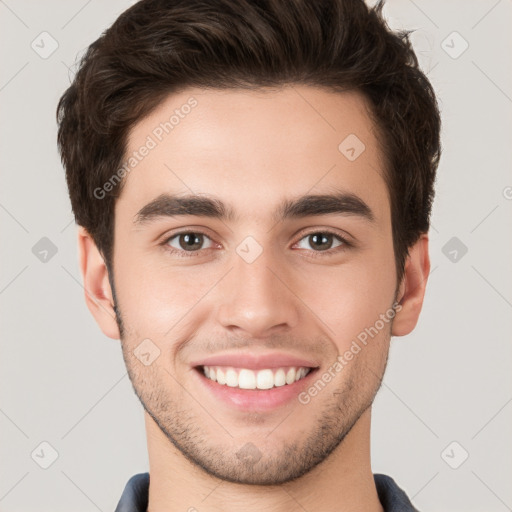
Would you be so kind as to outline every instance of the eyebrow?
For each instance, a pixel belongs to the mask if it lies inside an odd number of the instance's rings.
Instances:
[[[213,218],[233,223],[239,219],[233,208],[216,198],[194,195],[179,196],[167,194],[161,194],[138,211],[134,218],[134,225],[143,225],[162,217],[192,216]],[[375,222],[375,216],[369,206],[357,195],[343,192],[331,194],[313,195],[304,195],[292,200],[288,199],[282,202],[274,212],[273,219],[277,222],[288,219],[335,214],[342,215],[357,216],[369,222]]]

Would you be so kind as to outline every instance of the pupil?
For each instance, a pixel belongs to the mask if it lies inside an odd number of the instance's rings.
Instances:
[[[311,235],[311,236],[313,240],[313,244],[315,244],[320,248],[323,250],[325,249],[329,249],[332,244],[327,242],[331,239],[330,238],[331,235],[324,236],[324,234],[320,233],[316,233]]]
[[[181,237],[180,244],[183,249],[188,250],[196,248],[198,248],[193,246],[201,246],[202,239],[202,235],[200,234],[188,233],[189,234],[185,234],[181,235]],[[186,243],[181,243],[181,239],[182,240]]]

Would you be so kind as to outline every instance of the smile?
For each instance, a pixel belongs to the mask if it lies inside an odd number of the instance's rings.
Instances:
[[[201,366],[202,370],[205,376],[211,380],[219,384],[242,389],[255,390],[253,389],[266,390],[275,387],[290,385],[306,376],[314,368],[304,367],[285,367],[269,369],[262,369],[255,371],[251,369],[216,366]]]
[[[215,404],[223,404],[240,411],[266,413],[298,402],[298,397],[312,382],[320,368],[292,366],[288,367],[253,369],[229,366],[200,365],[194,367],[201,393],[205,392],[210,400]]]

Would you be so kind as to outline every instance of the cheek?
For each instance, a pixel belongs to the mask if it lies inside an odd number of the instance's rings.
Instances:
[[[396,283],[394,262],[392,248],[387,248],[364,255],[336,268],[312,270],[301,278],[301,287],[297,293],[311,309],[329,328],[327,334],[335,339],[341,348],[351,344],[352,340],[367,327],[373,326],[380,316],[388,311],[393,302]]]
[[[151,258],[133,252],[125,257],[119,257],[116,263],[116,290],[118,294],[119,303],[124,322],[137,332],[144,336],[154,335],[163,337],[174,326],[186,323],[191,312],[201,299],[218,279],[213,277],[211,271],[202,266],[172,267],[160,258]]]

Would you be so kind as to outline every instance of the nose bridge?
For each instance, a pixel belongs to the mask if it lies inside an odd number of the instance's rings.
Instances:
[[[233,255],[232,268],[222,285],[219,296],[218,320],[225,328],[245,330],[247,335],[258,337],[263,336],[278,327],[283,328],[291,328],[296,324],[298,317],[297,305],[294,296],[285,284],[287,280],[279,260],[271,249],[258,246],[251,240],[247,240],[239,245]]]

